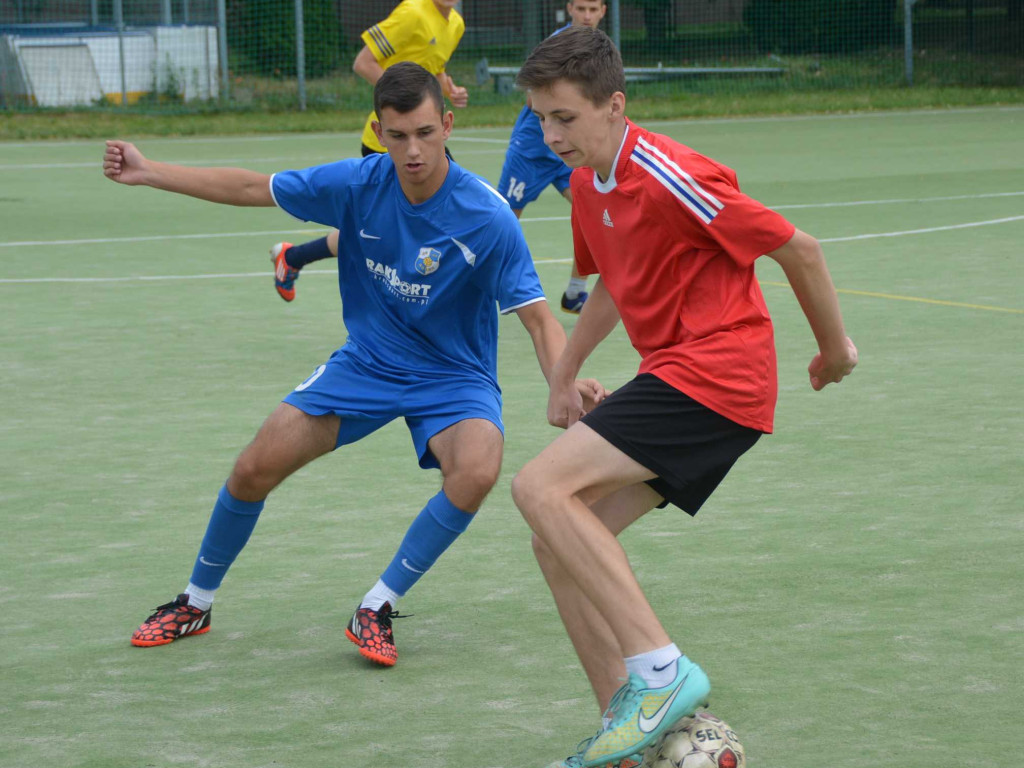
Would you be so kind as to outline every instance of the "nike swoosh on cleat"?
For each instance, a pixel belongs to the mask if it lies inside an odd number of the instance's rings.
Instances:
[[[671,705],[682,689],[689,675],[688,673],[679,684],[671,695],[654,714],[651,718],[647,718],[641,708],[638,721],[638,728],[644,733],[650,733],[656,729],[666,715]]]
[[[359,233],[360,237],[367,239],[374,240],[378,240],[382,239],[380,236],[376,236],[365,233],[365,230],[361,229]]]
[[[202,564],[213,567],[223,567],[226,565],[222,563],[216,563],[208,561],[203,557],[201,555],[199,559]]]
[[[404,557],[401,562],[402,566],[418,574],[423,574],[426,572],[413,567]]]

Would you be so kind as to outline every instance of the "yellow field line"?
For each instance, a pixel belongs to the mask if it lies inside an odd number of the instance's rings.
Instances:
[[[912,302],[928,304],[1015,314],[1024,314],[1024,309],[1018,309],[994,306],[942,300],[890,294],[886,293],[837,288],[838,294],[845,294]],[[775,287],[789,287],[789,283],[770,281],[759,281],[763,285],[769,285]]]
[[[892,294],[877,292],[837,288],[837,293],[927,304],[1017,314],[1024,314],[1024,309],[1020,309],[942,300]],[[558,259],[536,259],[534,264],[564,264],[572,262],[568,257]],[[789,288],[789,283],[775,281],[759,280],[760,285]]]

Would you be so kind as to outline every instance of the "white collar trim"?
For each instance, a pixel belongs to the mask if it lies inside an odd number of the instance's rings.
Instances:
[[[616,188],[617,184],[615,173],[622,150],[626,142],[629,131],[629,126],[627,123],[624,133],[622,141],[614,159],[609,177],[606,181],[602,182],[595,170],[593,179],[595,189],[600,193],[606,194],[612,191]]]

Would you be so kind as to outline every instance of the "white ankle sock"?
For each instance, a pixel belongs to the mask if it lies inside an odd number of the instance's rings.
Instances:
[[[574,299],[578,297],[580,293],[586,289],[587,282],[585,278],[570,278],[568,285],[565,292],[567,298]]]
[[[203,611],[210,610],[215,594],[216,590],[208,590],[200,588],[190,582],[185,591],[189,597],[188,604]]]
[[[628,673],[638,675],[643,678],[649,688],[660,688],[670,684],[677,674],[677,667],[675,663],[682,655],[675,643],[670,645],[625,659],[626,668]]]
[[[374,586],[364,597],[359,608],[369,608],[375,611],[379,610],[385,602],[389,603],[394,610],[400,596],[386,585],[382,580],[378,580]]]

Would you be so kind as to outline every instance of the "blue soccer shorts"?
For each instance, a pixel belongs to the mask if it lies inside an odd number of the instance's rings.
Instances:
[[[558,158],[550,154],[538,158],[526,157],[510,147],[505,158],[498,190],[507,201],[513,210],[521,210],[529,203],[535,201],[548,185],[553,185],[561,195],[569,186],[572,169]]]
[[[282,400],[310,415],[338,414],[341,421],[335,448],[358,441],[397,418],[404,417],[422,469],[439,468],[439,464],[428,448],[430,438],[458,422],[474,418],[487,419],[505,433],[501,416],[501,395],[489,382],[458,374],[443,378],[426,378],[413,374],[393,375],[383,374],[357,359],[344,347],[337,351],[292,392]]]

